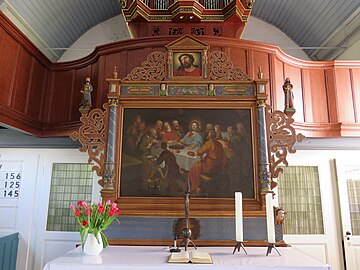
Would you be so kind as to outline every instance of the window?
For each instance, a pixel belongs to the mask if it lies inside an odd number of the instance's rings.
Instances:
[[[347,182],[348,197],[350,213],[352,232],[353,235],[360,235],[360,166],[346,165],[346,171],[347,179],[346,184]]]
[[[77,164],[55,163],[53,165],[49,202],[47,225],[47,231],[77,231],[78,227],[77,222],[70,208],[71,203],[75,205],[79,200],[84,200],[91,201],[93,180],[92,164]]]
[[[319,180],[318,167],[312,166],[291,166],[284,168],[284,173],[279,175],[278,184],[279,206],[283,208],[287,213],[284,223],[284,234],[324,234],[324,230],[322,208],[320,192],[320,185]]]

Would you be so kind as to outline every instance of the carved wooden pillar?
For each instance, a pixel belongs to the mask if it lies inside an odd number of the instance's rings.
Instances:
[[[260,192],[263,193],[270,191],[269,170],[268,146],[267,139],[266,122],[265,111],[265,100],[259,99],[257,101],[258,120],[259,144],[259,176]]]
[[[113,201],[115,200],[116,191],[114,187],[115,169],[116,164],[115,161],[116,149],[116,145],[117,131],[116,133],[117,120],[118,102],[120,91],[120,81],[117,77],[116,65],[113,74],[113,78],[107,79],[109,86],[108,100],[109,108],[109,113],[107,143],[106,158],[104,171],[103,176],[103,188],[101,191],[102,197],[104,201],[110,200]]]
[[[260,193],[263,194],[268,192],[271,190],[270,185],[269,173],[270,169],[269,165],[270,165],[268,153],[267,131],[266,118],[266,111],[265,109],[267,96],[265,92],[265,86],[268,81],[263,79],[263,74],[260,67],[257,76],[256,84],[257,88],[257,100],[258,122],[258,130],[259,134],[258,139],[259,147],[258,145],[259,151],[259,177]]]

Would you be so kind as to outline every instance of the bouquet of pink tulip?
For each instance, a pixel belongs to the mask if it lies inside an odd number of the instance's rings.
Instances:
[[[80,233],[82,248],[83,249],[87,238],[89,233],[93,234],[96,238],[99,244],[100,242],[99,235],[101,236],[103,243],[104,248],[108,245],[108,241],[106,237],[102,231],[108,227],[114,220],[117,220],[117,215],[119,217],[120,211],[117,207],[117,203],[112,203],[108,201],[104,204],[101,202],[97,203],[89,204],[85,201],[78,201],[77,206],[71,205],[70,207],[74,212],[76,219],[80,226]]]

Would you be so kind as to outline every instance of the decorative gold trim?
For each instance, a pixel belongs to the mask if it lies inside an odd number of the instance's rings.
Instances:
[[[166,67],[165,69],[166,61],[166,53],[157,51],[153,52],[148,55],[147,60],[141,63],[142,67],[136,67],[122,80],[127,81],[148,81],[153,80],[157,81],[164,80],[166,72],[165,74]]]
[[[139,87],[130,87],[127,89],[129,93],[147,93],[151,92],[151,88],[149,88],[143,87],[145,88]]]
[[[271,178],[278,178],[279,173],[283,172],[283,168],[279,167],[281,163],[288,167],[287,157],[288,153],[295,153],[296,151],[294,148],[296,141],[300,142],[304,140],[305,136],[300,133],[296,135],[296,132],[293,126],[294,120],[291,116],[286,115],[284,112],[277,110],[273,111],[270,105],[266,104],[266,119],[267,133],[268,145],[270,161],[270,168]]]
[[[79,120],[83,123],[79,130],[74,132],[70,134],[70,138],[74,141],[78,140],[82,146],[79,150],[82,152],[87,152],[89,157],[87,162],[97,164],[92,167],[92,170],[96,172],[98,176],[102,176],[104,168],[105,156],[105,150],[107,134],[107,123],[109,103],[105,103],[103,106],[104,110],[98,109],[94,109],[89,112],[86,111],[82,111],[82,115]]]
[[[248,75],[243,72],[240,68],[236,67],[234,67],[232,62],[224,52],[219,51],[215,51],[210,53],[209,58],[209,62],[210,70],[209,68],[210,75],[210,79],[213,80],[236,80],[251,81],[251,80]]]
[[[109,99],[108,103],[110,107],[111,106],[118,106],[119,101],[117,100],[119,99]]]
[[[266,105],[265,100],[257,100],[257,107],[265,107]]]

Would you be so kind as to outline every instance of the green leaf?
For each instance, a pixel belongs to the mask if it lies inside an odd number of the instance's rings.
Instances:
[[[107,238],[104,234],[103,232],[100,232],[102,238],[103,244],[103,248],[106,248],[109,244]]]
[[[87,227],[88,228],[84,228],[80,229],[80,234],[82,246],[82,252],[84,249],[84,245],[88,237],[89,228]]]

